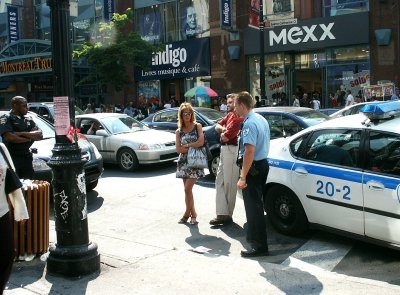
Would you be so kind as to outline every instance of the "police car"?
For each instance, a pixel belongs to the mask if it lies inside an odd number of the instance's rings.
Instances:
[[[279,231],[286,234],[298,234],[312,227],[318,227],[377,243],[396,248],[400,246],[400,101],[390,101],[365,106],[360,114],[330,120],[304,130],[291,137],[271,141],[270,151],[268,157],[270,169],[264,193],[264,202],[268,217],[273,226]]]

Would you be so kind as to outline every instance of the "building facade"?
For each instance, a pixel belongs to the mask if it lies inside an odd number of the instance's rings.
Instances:
[[[172,98],[181,101],[185,101],[185,92],[197,85],[209,86],[222,96],[232,92],[247,90],[255,96],[260,94],[260,72],[264,67],[266,80],[266,95],[270,102],[284,102],[290,104],[292,94],[319,93],[323,106],[329,106],[329,92],[351,90],[355,96],[365,85],[376,84],[381,81],[390,81],[399,86],[400,46],[400,1],[382,0],[378,1],[360,0],[284,0],[264,1],[265,28],[264,35],[264,66],[260,66],[260,37],[258,27],[258,14],[259,0],[81,0],[77,1],[71,0],[71,40],[75,46],[80,46],[83,42],[96,40],[97,22],[109,20],[113,11],[122,13],[128,8],[135,9],[135,24],[131,29],[136,30],[145,41],[161,45],[162,51],[153,54],[147,70],[132,69],[127,74],[132,82],[123,92],[114,92],[111,87],[102,88],[95,82],[75,87],[75,97],[79,104],[93,103],[122,104],[131,100],[135,101],[142,94],[146,99],[167,101]],[[50,31],[50,12],[45,0],[7,0],[0,3],[0,108],[5,108],[10,98],[17,94],[26,96],[30,101],[44,101],[52,99],[52,81]],[[84,60],[73,60],[74,80],[79,81],[87,74],[90,65]],[[199,97],[199,104],[208,104]]]

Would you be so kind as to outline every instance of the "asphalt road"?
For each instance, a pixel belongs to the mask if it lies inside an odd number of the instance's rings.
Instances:
[[[343,274],[387,282],[393,284],[400,285],[399,271],[400,267],[400,251],[390,249],[358,241],[330,233],[319,231],[310,231],[303,235],[298,237],[285,236],[275,231],[267,221],[268,241],[274,255],[268,257],[268,262],[290,265],[294,263],[304,262],[312,266]],[[169,184],[174,175],[175,169],[175,163],[165,163],[140,167],[138,171],[127,173],[120,171],[116,165],[105,165],[105,170],[101,181],[107,180],[107,185],[112,186],[115,180],[121,178],[130,178],[135,179],[140,178],[140,186],[155,189],[159,189]],[[88,212],[96,210],[102,206],[102,198],[98,199],[96,189],[88,194]],[[244,230],[239,223],[234,223],[226,228],[214,228],[224,231],[228,236],[243,235]],[[214,185],[214,179],[208,175],[202,179],[196,185],[212,189]],[[156,184],[151,178],[155,176],[160,177]],[[214,210],[214,204],[209,204],[209,210]],[[103,198],[112,197],[102,194]],[[209,222],[204,219],[200,222]],[[120,188],[121,190],[133,188]]]

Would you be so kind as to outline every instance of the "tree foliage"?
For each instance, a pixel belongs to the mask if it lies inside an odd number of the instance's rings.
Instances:
[[[151,59],[151,54],[160,49],[158,46],[152,45],[141,39],[141,35],[127,27],[133,23],[134,15],[133,10],[129,8],[124,14],[113,13],[113,21],[108,23],[100,22],[96,30],[94,41],[84,43],[81,49],[72,51],[74,58],[86,58],[91,66],[87,77],[78,82],[78,85],[96,80],[102,85],[113,85],[118,92],[131,82],[128,75],[128,70],[132,70],[132,67],[136,67],[147,68]]]

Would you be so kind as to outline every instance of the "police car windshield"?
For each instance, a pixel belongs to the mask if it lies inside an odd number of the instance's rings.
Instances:
[[[317,111],[311,110],[307,111],[297,112],[294,114],[296,115],[302,119],[308,126],[311,126],[316,125],[330,119],[329,116],[326,115]]]

